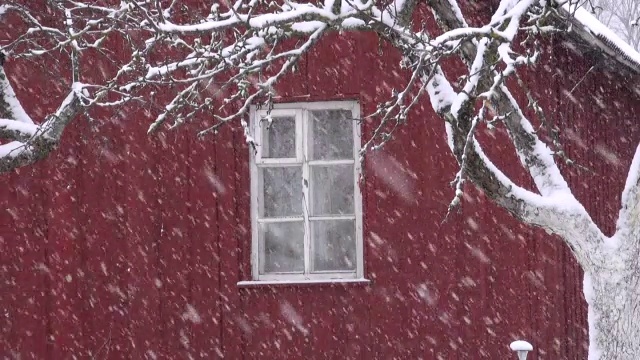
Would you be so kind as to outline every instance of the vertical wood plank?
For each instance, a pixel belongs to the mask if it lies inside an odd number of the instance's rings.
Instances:
[[[237,139],[238,135],[230,126],[226,126],[217,135],[215,151],[217,168],[222,184],[227,190],[218,199],[219,242],[220,278],[219,288],[222,323],[222,350],[225,357],[232,358],[242,358],[242,333],[236,322],[239,311],[240,298],[237,283],[240,279],[239,268],[239,259],[237,219],[236,211],[238,190],[236,184],[237,156],[243,156],[236,153],[237,142],[242,140]]]
[[[88,311],[92,315],[87,324],[87,348],[93,356],[112,359],[127,358],[130,353],[128,318],[126,313],[128,304],[127,287],[127,267],[128,245],[124,238],[123,224],[125,217],[123,204],[125,197],[124,185],[125,181],[123,160],[125,156],[121,120],[107,113],[96,115],[111,120],[99,124],[92,123],[89,131],[85,156],[86,164],[83,168],[83,184],[85,194],[87,221],[85,226],[86,242]]]
[[[189,306],[189,282],[188,273],[190,264],[188,230],[188,205],[187,180],[192,170],[187,167],[188,143],[184,133],[177,131],[168,131],[159,134],[159,165],[158,181],[160,189],[159,199],[162,210],[161,227],[159,246],[161,285],[161,311],[164,324],[163,341],[161,345],[164,355],[171,357],[180,354],[187,357],[190,352],[190,334],[189,327],[183,317]]]
[[[10,358],[15,351],[12,340],[17,324],[15,324],[14,313],[17,308],[15,305],[15,286],[16,258],[15,254],[17,241],[14,224],[14,217],[16,202],[16,195],[15,191],[16,175],[10,174],[4,177],[5,186],[0,193],[0,307],[0,332],[0,357]]]
[[[129,245],[127,268],[127,284],[129,303],[128,309],[130,341],[132,345],[131,359],[153,358],[161,355],[160,346],[162,342],[162,325],[159,290],[162,286],[159,274],[158,244],[161,225],[161,209],[158,202],[158,196],[160,184],[158,176],[158,162],[162,160],[157,152],[157,141],[146,133],[146,124],[127,124],[128,139],[125,146],[128,156],[125,171],[127,181],[124,186],[125,197],[124,204],[126,215],[125,238]],[[131,109],[132,117],[145,117],[145,113],[141,111],[139,115]]]
[[[352,304],[341,304],[336,301],[338,297],[338,289],[328,286],[321,287],[311,287],[304,292],[304,297],[302,300],[308,323],[303,325],[309,332],[307,337],[308,341],[308,346],[306,346],[304,356],[311,359],[314,355],[321,354],[325,358],[334,358],[338,357],[349,358],[345,350],[346,332],[339,330],[344,330],[344,323],[342,320],[343,313],[349,311],[348,306],[352,306]]]
[[[50,358],[63,358],[71,354],[88,356],[83,349],[82,302],[81,284],[84,273],[81,265],[81,245],[84,240],[84,230],[79,219],[82,190],[80,183],[82,147],[77,127],[71,126],[66,132],[62,142],[60,151],[56,152],[46,163],[47,169],[45,186],[49,199],[47,203],[48,240],[46,244],[51,287],[50,293],[51,332],[49,341],[51,349]]]
[[[46,215],[46,198],[43,188],[45,169],[43,163],[28,168],[20,169],[13,174],[14,195],[11,200],[15,203],[6,204],[13,221],[13,235],[10,239],[9,263],[5,264],[9,267],[8,276],[10,286],[8,295],[12,299],[13,307],[8,313],[11,329],[8,341],[9,357],[46,358],[49,354],[48,338],[50,329],[50,306],[49,289],[50,283],[46,255],[47,232]]]
[[[219,165],[216,161],[216,149],[215,144],[217,137],[210,136],[202,139],[191,137],[189,163],[192,170],[192,174],[188,181],[190,206],[191,272],[191,305],[196,316],[191,319],[191,330],[194,337],[192,345],[192,355],[197,358],[222,358],[222,339],[221,304],[218,291],[220,284],[219,222],[218,215],[218,199],[229,190],[222,182],[219,172]],[[206,125],[206,121],[198,124]]]

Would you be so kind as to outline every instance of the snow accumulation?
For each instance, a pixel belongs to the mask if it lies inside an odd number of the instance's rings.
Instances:
[[[0,146],[0,157],[17,157],[23,153],[28,150],[24,143],[17,141],[14,141],[1,145]]]
[[[584,26],[584,29],[611,48],[626,60],[630,62],[634,65],[640,68],[640,54],[631,46],[621,39],[611,30],[594,17],[589,11],[581,7],[577,7],[573,5],[566,4],[562,6],[564,10],[573,15],[574,19],[579,23]]]
[[[0,130],[16,131],[25,135],[31,135],[31,136],[35,135],[38,130],[39,129],[37,125],[8,119],[0,119]]]
[[[33,124],[33,121],[24,110],[17,97],[8,79],[6,74],[2,68],[0,68],[0,94],[4,94],[4,100],[8,105],[10,110],[16,121],[26,124]],[[0,11],[3,9],[0,7]]]

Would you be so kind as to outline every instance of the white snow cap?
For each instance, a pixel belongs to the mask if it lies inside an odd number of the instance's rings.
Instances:
[[[513,351],[532,351],[533,347],[529,342],[521,340],[516,340],[518,341],[513,341],[510,345],[510,349]]]

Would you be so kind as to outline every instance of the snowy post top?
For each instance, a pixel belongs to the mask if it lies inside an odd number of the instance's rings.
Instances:
[[[526,360],[526,359],[528,352],[533,350],[533,347],[529,342],[521,340],[513,341],[510,345],[510,349],[515,352],[516,352],[519,360]]]
[[[513,341],[510,345],[511,350],[514,351],[532,351],[533,347],[529,342],[521,340]]]

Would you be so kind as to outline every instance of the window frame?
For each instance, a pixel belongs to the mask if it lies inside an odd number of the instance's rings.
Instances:
[[[261,116],[266,115],[268,111],[259,109],[255,106],[250,107],[250,132],[258,144],[255,151],[250,148],[251,218],[251,265],[253,281],[276,282],[338,281],[364,278],[363,224],[362,207],[362,196],[359,184],[361,169],[359,154],[361,146],[361,130],[359,121],[353,121],[353,161],[347,160],[307,160],[306,157],[309,152],[309,111],[316,110],[350,110],[354,119],[360,119],[360,107],[358,101],[346,100],[344,101],[298,102],[275,104],[271,112],[271,116],[284,116],[291,115],[295,116],[296,128],[296,158],[276,159],[262,158],[262,150],[260,144],[262,140]],[[305,201],[307,205],[302,216],[305,228],[304,250],[304,270],[302,274],[296,273],[279,273],[261,274],[260,254],[259,223],[264,222],[279,221],[273,219],[265,221],[259,218],[259,208],[262,195],[259,186],[259,167],[279,167],[283,165],[295,166],[302,163],[302,182],[306,179],[308,186],[302,186]],[[311,186],[309,170],[310,166],[324,164],[329,165],[348,164],[353,164],[354,170],[353,176],[354,186],[354,215],[319,216],[313,218],[324,218],[328,220],[353,219],[355,223],[356,259],[355,270],[310,272],[311,267],[313,239],[309,234],[311,218],[308,213],[310,201],[309,195]]]

